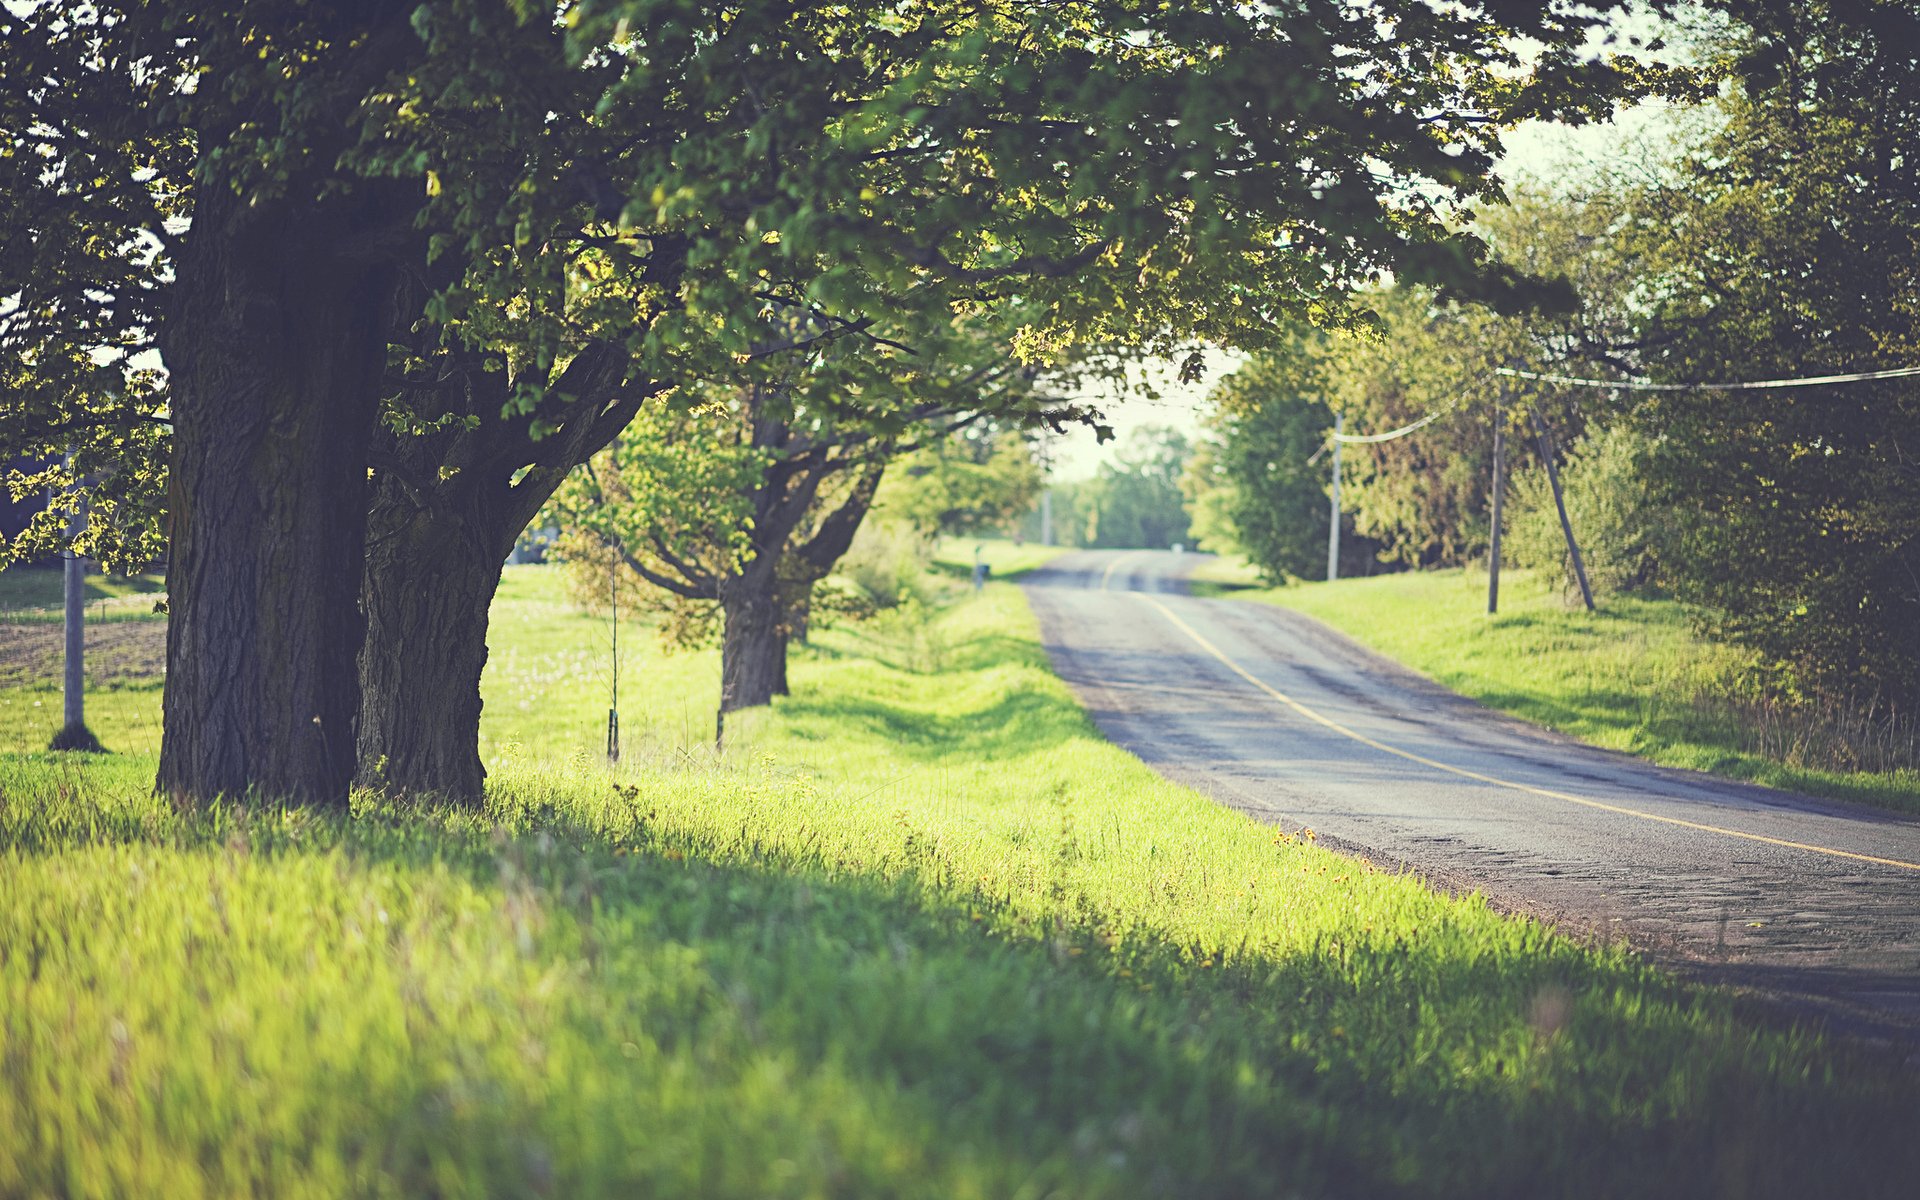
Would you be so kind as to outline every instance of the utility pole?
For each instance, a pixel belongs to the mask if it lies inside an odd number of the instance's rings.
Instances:
[[[75,480],[72,489],[74,505],[67,522],[67,544],[63,552],[63,601],[64,641],[63,726],[50,743],[50,749],[101,752],[104,748],[87,726],[84,717],[84,661],[85,581],[86,561],[76,552],[75,543],[86,528],[86,508],[84,496]],[[73,458],[70,450],[66,456],[66,464],[71,470]]]
[[[1329,582],[1337,580],[1338,572],[1341,516],[1340,501],[1341,466],[1341,436],[1344,424],[1343,414],[1335,412],[1336,424],[1333,444],[1332,465],[1332,476],[1330,494],[1330,525],[1328,543],[1327,578]]]
[[[1043,431],[1041,438],[1043,481],[1043,489],[1041,499],[1041,545],[1050,547],[1054,545],[1051,474],[1051,438],[1049,433]]]
[[[1554,443],[1548,426],[1535,408],[1529,405],[1529,416],[1537,435],[1540,453],[1545,464],[1563,533],[1578,584],[1587,610],[1594,611],[1595,603],[1580,551],[1572,529],[1559,478],[1554,453]]]
[[[1503,384],[1496,396],[1493,412],[1494,431],[1488,602],[1487,611],[1490,616],[1497,613],[1501,556],[1502,519],[1504,485],[1504,425],[1502,401],[1505,389]]]

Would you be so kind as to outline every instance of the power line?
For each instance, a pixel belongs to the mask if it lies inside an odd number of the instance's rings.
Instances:
[[[1525,371],[1513,368],[1495,368],[1495,374],[1531,381],[1622,390],[1649,391],[1731,391],[1796,388],[1920,376],[1920,366],[1833,375],[1740,382],[1660,383],[1642,380],[1604,380]]]
[[[1330,435],[1330,441],[1348,444],[1369,444],[1390,441],[1410,434],[1446,415],[1459,406],[1462,400],[1456,400],[1454,404],[1432,412],[1412,423],[1401,428],[1383,433],[1368,435],[1349,435],[1337,432]]]
[[[1377,444],[1404,437],[1449,414],[1475,395],[1471,387],[1463,391],[1453,403],[1429,413],[1412,423],[1397,429],[1378,434],[1362,435],[1349,435],[1337,430],[1332,432],[1308,460],[1308,465],[1313,465],[1330,448],[1338,444]],[[1473,386],[1484,381],[1484,377]]]
[[[1663,383],[1635,379],[1613,380],[1588,378],[1529,371],[1508,367],[1494,368],[1492,374],[1535,382],[1620,390],[1667,392],[1698,391],[1734,391],[1786,389],[1914,377],[1920,375],[1920,366],[1884,370],[1805,377],[1736,382]],[[1376,444],[1398,439],[1418,431],[1459,407],[1472,394],[1470,389],[1452,404],[1429,413],[1411,424],[1379,434],[1353,435],[1332,432],[1308,460],[1308,465],[1314,464],[1335,443],[1358,444]]]

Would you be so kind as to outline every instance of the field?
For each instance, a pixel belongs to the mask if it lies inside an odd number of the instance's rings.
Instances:
[[[795,694],[725,755],[706,747],[716,667],[711,654],[663,655],[638,628],[623,635],[627,752],[616,770],[596,757],[606,706],[606,623],[572,611],[548,568],[513,568],[496,611],[485,732],[494,793],[485,811],[419,811],[361,798],[350,816],[219,807],[180,812],[148,795],[152,753],[110,705],[95,709],[105,742],[141,751],[93,760],[0,744],[0,1195],[1189,1196],[1904,1195],[1920,1165],[1920,1084],[1854,1049],[1752,1022],[1723,997],[1682,987],[1614,947],[1589,947],[1315,847],[1310,831],[1264,827],[1162,780],[1099,738],[1042,657],[1030,615],[1011,586],[970,597],[951,583],[930,619],[887,618],[823,631],[794,663]]]
[[[1499,615],[1485,614],[1486,574],[1459,569],[1416,572],[1267,589],[1250,586],[1252,574],[1229,558],[1202,567],[1195,591],[1282,604],[1314,617],[1468,697],[1594,744],[1631,753],[1663,765],[1702,770],[1817,795],[1920,813],[1920,774],[1911,730],[1889,736],[1851,713],[1804,713],[1758,700],[1754,657],[1695,634],[1681,605],[1669,600],[1614,596],[1593,613],[1569,606],[1561,592],[1530,571],[1503,572]],[[1846,769],[1849,758],[1888,765],[1891,769]]]

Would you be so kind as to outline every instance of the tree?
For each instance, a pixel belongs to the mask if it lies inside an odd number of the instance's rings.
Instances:
[[[1190,448],[1185,436],[1168,426],[1145,426],[1134,429],[1110,462],[1102,462],[1092,479],[1071,486],[1068,506],[1082,524],[1081,545],[1116,548],[1166,547],[1189,540],[1189,524],[1180,483]]]
[[[158,439],[142,427],[162,417],[169,423],[170,607],[166,729],[158,786],[205,796],[257,787],[314,801],[343,794],[352,767],[358,584],[366,494],[365,460],[399,271],[394,250],[414,238],[408,188],[377,173],[340,173],[335,162],[389,115],[368,97],[406,63],[417,43],[403,12],[385,4],[247,5],[222,13],[194,7],[40,4],[0,15],[7,50],[0,125],[6,140],[0,290],[12,303],[3,337],[18,354],[26,390],[6,449],[32,453],[49,437],[94,430],[76,449],[74,471],[151,495]],[[165,378],[137,366],[150,349],[160,350]]]
[[[1316,576],[1324,571],[1329,517],[1328,470],[1324,457],[1312,462],[1334,421],[1326,403],[1321,350],[1312,334],[1305,332],[1284,348],[1255,356],[1209,391],[1207,424],[1212,437],[1194,457],[1208,469],[1204,478],[1191,466],[1184,482],[1191,510],[1210,503],[1231,542],[1270,584]]]
[[[720,730],[730,712],[764,705],[786,690],[786,652],[792,633],[805,627],[813,589],[848,550],[893,458],[993,417],[1008,423],[1071,420],[1079,411],[1049,396],[1036,376],[966,323],[956,323],[942,337],[929,329],[919,340],[930,361],[902,354],[889,361],[825,351],[793,363],[793,373],[779,383],[710,390],[706,404],[688,412],[661,405],[643,414],[642,423],[568,485],[555,509],[576,552],[603,545],[630,574],[685,601],[715,603],[721,612],[722,677]]]
[[[364,704],[362,595],[369,515],[380,461],[411,463],[412,505],[442,515],[471,499],[489,511],[430,533],[395,500],[379,509],[419,545],[461,540],[478,559],[531,496],[502,497],[525,472],[581,456],[652,389],[720,379],[735,357],[765,354],[773,316],[802,311],[852,337],[898,307],[989,306],[1014,294],[1040,311],[1033,339],[1106,338],[1161,350],[1189,337],[1254,344],[1282,310],[1338,324],[1353,286],[1385,271],[1487,292],[1505,279],[1449,221],[1461,201],[1498,192],[1489,174],[1499,126],[1520,116],[1601,111],[1645,73],[1579,62],[1575,49],[1594,20],[1530,4],[1446,10],[1395,0],[1358,17],[1330,6],[1283,12],[1220,6],[890,4],[689,6],[673,0],[529,7],[474,0],[418,6],[257,0],[186,6],[50,2],[6,12],[0,293],[24,399],[12,402],[0,451],[41,457],[82,427],[132,431],[159,418],[171,428],[169,687],[159,786],[189,795],[263,793],[337,803],[355,769],[354,721],[405,719],[404,695]],[[432,619],[401,591],[370,600],[385,653],[455,658],[438,675],[469,673],[476,652],[412,639]],[[128,433],[83,447],[76,470],[150,501],[153,439]],[[585,353],[626,360],[621,382],[592,401],[557,386]],[[474,370],[512,377],[499,411],[415,403],[448,387],[490,394]],[[501,422],[511,437],[473,428],[403,451],[375,447],[378,419],[404,431]],[[431,774],[439,736],[394,732],[385,745]],[[447,498],[428,486],[469,470],[492,478]],[[390,343],[426,373],[388,379]],[[102,376],[87,371],[103,347],[125,358]],[[1541,48],[1526,64],[1507,40],[1517,32]],[[165,377],[141,377],[145,350],[158,350]],[[568,454],[532,446],[566,430]],[[423,713],[464,726],[468,707]],[[459,586],[484,592],[488,573],[476,569]]]
[[[1005,530],[1032,511],[1044,481],[1026,429],[981,421],[957,436],[939,438],[900,459],[885,481],[876,500],[876,509],[891,519],[905,523],[918,537],[930,540],[941,535]]]
[[[1920,21],[1908,7],[1783,0],[1736,10],[1743,21],[1726,58],[1740,88],[1724,101],[1725,126],[1684,151],[1679,181],[1644,193],[1636,231],[1652,277],[1646,372],[1667,382],[1819,375],[1907,366],[1920,361],[1920,159],[1912,131],[1920,125]],[[1648,490],[1666,516],[1658,549],[1673,588],[1700,608],[1715,631],[1762,650],[1799,689],[1876,697],[1910,713],[1920,698],[1920,484],[1912,463],[1912,432],[1920,422],[1920,389],[1910,379],[1796,390],[1667,392],[1648,395],[1635,416],[1650,442]]]
[[[1493,431],[1505,434],[1510,467],[1529,455],[1531,412],[1550,424],[1564,448],[1593,421],[1610,419],[1605,394],[1503,377],[1501,368],[1619,372],[1644,350],[1635,298],[1636,258],[1618,244],[1628,205],[1620,192],[1597,190],[1571,198],[1524,192],[1512,205],[1483,211],[1478,222],[1498,257],[1511,268],[1556,285],[1542,290],[1537,305],[1505,314],[1450,302],[1429,288],[1397,284],[1370,294],[1373,321],[1354,330],[1313,338],[1272,365],[1284,369],[1294,391],[1310,391],[1343,416],[1348,436],[1372,437],[1417,425],[1417,433],[1344,447],[1342,505],[1358,535],[1376,541],[1379,558],[1412,566],[1459,565],[1485,552],[1489,542]]]

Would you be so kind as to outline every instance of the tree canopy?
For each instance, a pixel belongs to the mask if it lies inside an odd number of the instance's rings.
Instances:
[[[619,0],[539,6],[472,0],[406,5],[249,0],[189,5],[52,2],[0,11],[0,342],[8,350],[0,451],[41,459],[73,445],[75,473],[114,495],[94,510],[125,528],[161,494],[160,438],[166,435],[172,611],[163,788],[200,794],[256,790],[337,801],[353,772],[367,662],[391,661],[440,617],[360,592],[369,545],[465,546],[489,558],[512,523],[654,394],[776,370],[780,354],[820,339],[883,347],[894,316],[1022,306],[1019,353],[1035,360],[1075,340],[1167,351],[1196,339],[1258,345],[1282,314],[1339,325],[1353,289],[1386,273],[1487,297],[1516,290],[1461,222],[1466,204],[1499,195],[1491,170],[1501,127],[1520,117],[1604,114],[1617,96],[1663,84],[1663,72],[1582,50],[1601,13],[1543,3],[1233,5],[858,3],[831,6]],[[477,595],[490,589],[487,569],[432,569]],[[94,530],[98,550],[134,557],[156,544],[150,526],[119,550]],[[390,694],[375,709],[402,715],[419,707]],[[464,674],[485,656],[448,647]]]

